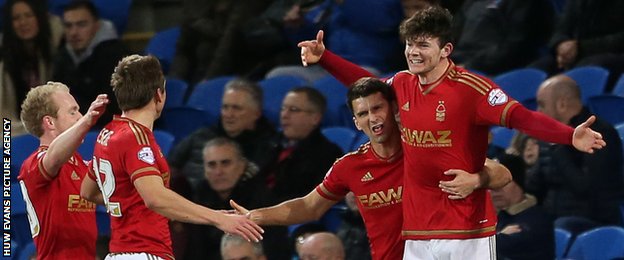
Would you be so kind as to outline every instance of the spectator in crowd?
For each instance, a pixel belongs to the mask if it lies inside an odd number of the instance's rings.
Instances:
[[[559,21],[549,44],[552,54],[546,56],[535,62],[531,66],[545,71],[550,75],[577,67],[594,65],[606,68],[611,72],[608,86],[611,86],[624,70],[624,20],[621,15],[624,11],[624,1],[614,0],[593,1],[589,0],[567,0]]]
[[[360,215],[355,196],[353,192],[349,192],[344,199],[348,209],[341,215],[342,221],[336,232],[337,236],[341,239],[345,249],[345,260],[364,260],[371,259],[371,248],[370,248],[365,225],[361,215]]]
[[[301,245],[299,252],[299,256],[300,260],[312,260],[316,259],[333,260],[344,260],[345,256],[344,249],[342,243],[338,237],[334,234],[329,232],[321,232],[310,235],[306,238]]]
[[[229,200],[234,200],[257,207],[270,205],[273,200],[268,190],[258,175],[258,167],[244,157],[240,145],[235,141],[225,137],[218,137],[206,142],[203,151],[204,179],[199,186],[193,200],[197,204],[214,209],[223,210],[230,209]],[[219,259],[219,245],[223,232],[215,227],[199,225],[191,225],[186,254],[180,259]],[[264,239],[264,244],[269,259],[288,259],[287,229],[282,227],[269,228],[265,228]]]
[[[64,31],[66,44],[61,49],[54,62],[53,79],[67,84],[75,97],[82,111],[89,107],[90,102],[99,94],[106,93],[112,100],[116,100],[111,87],[111,75],[118,61],[129,53],[123,45],[117,38],[117,34],[112,23],[101,21],[98,13],[93,3],[89,1],[79,0],[70,2],[64,9],[63,15]],[[112,120],[112,115],[120,113],[117,101],[113,101],[98,122],[96,126],[101,127]]]
[[[77,151],[84,137],[101,115],[108,102],[106,95],[99,95],[93,102],[84,116],[78,111],[78,106],[65,84],[54,82],[48,82],[29,91],[22,105],[21,117],[27,131],[39,139],[40,145],[23,163],[18,177],[25,201],[29,205],[28,214],[30,229],[37,251],[37,258],[42,259],[95,259],[97,230],[95,215],[95,203],[87,201],[80,196],[80,180],[84,178],[89,170],[87,165]]]
[[[531,176],[526,187],[526,191],[536,196],[539,202],[547,212],[556,217],[570,216],[587,218],[597,225],[621,225],[621,218],[618,206],[624,198],[624,187],[622,157],[622,145],[616,130],[607,122],[598,118],[591,128],[601,133],[604,139],[609,145],[602,149],[590,154],[579,152],[571,146],[558,144],[554,145],[542,143],[536,172]],[[569,125],[577,125],[593,115],[582,104],[580,91],[575,81],[566,75],[558,75],[548,79],[541,84],[537,92],[538,110],[562,123]],[[575,232],[580,232],[593,226],[587,225]]]
[[[200,183],[204,181],[204,170],[202,156],[202,151],[206,142],[217,137],[226,137],[234,139],[241,145],[244,156],[259,167],[261,171],[265,169],[274,156],[269,152],[271,148],[271,139],[276,133],[274,128],[262,114],[262,90],[255,82],[239,79],[235,79],[226,84],[222,101],[220,121],[215,125],[199,129],[191,134],[174,147],[170,153],[168,160],[171,165],[172,175],[181,174],[187,178],[195,192]]]
[[[506,166],[511,172],[514,180],[501,188],[491,190],[492,202],[498,211],[497,218],[498,216],[496,243],[497,259],[555,259],[555,253],[554,229],[551,217],[538,205],[535,197],[529,194],[524,193],[525,173],[525,165],[522,158],[514,155],[502,155],[499,159],[500,163]]]
[[[257,59],[249,54],[254,52],[253,42],[248,48],[242,34],[242,27],[245,22],[254,17],[259,15],[261,11],[265,9],[269,1],[265,0],[253,1],[236,1],[228,0],[210,1],[193,0],[184,2],[184,9],[188,15],[182,24],[180,37],[177,42],[176,53],[172,63],[169,75],[178,78],[186,80],[192,84],[221,75],[245,75],[256,63]]]
[[[221,239],[220,249],[221,255],[221,260],[266,260],[267,258],[264,253],[263,248],[261,242],[254,242],[248,241],[239,236],[228,234],[224,234]]]
[[[62,23],[59,17],[47,14],[47,7],[44,2],[31,0],[12,0],[6,2],[2,11],[2,22],[4,29],[2,36],[0,59],[0,108],[4,117],[11,119],[13,123],[12,134],[15,136],[26,132],[19,120],[20,105],[26,97],[26,93],[33,87],[44,84],[52,77],[52,61],[60,42],[62,35]]]
[[[531,178],[536,169],[536,163],[538,159],[540,149],[538,140],[523,133],[519,132],[512,137],[511,144],[505,151],[505,153],[512,155],[518,156],[524,160],[526,167],[526,175],[524,179],[525,181]],[[527,185],[524,182],[523,185]]]
[[[554,11],[550,2],[542,0],[466,0],[458,11],[454,15],[453,33],[456,40],[455,48],[451,56],[455,62],[469,69],[483,72],[489,75],[495,75],[510,70],[523,67],[538,58],[541,48],[546,46],[547,41],[551,34],[554,21]]]
[[[281,133],[274,141],[273,146],[275,151],[270,153],[276,155],[273,163],[268,169],[266,180],[268,186],[275,195],[278,202],[306,195],[308,191],[312,190],[317,184],[321,182],[327,170],[342,153],[341,149],[336,144],[332,143],[321,133],[320,126],[326,107],[326,98],[317,90],[310,87],[300,87],[290,90],[283,100],[280,116]]]

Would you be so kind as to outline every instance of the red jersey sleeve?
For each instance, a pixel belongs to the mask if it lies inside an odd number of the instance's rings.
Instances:
[[[319,194],[325,198],[331,200],[338,201],[344,198],[345,195],[350,191],[347,184],[344,180],[341,175],[346,173],[336,164],[328,170],[328,171],[323,181],[316,189]]]
[[[326,49],[318,63],[325,69],[333,76],[346,86],[349,86],[359,79],[363,77],[374,77],[374,75],[355,64],[342,58]]]
[[[129,175],[131,182],[132,182],[141,177],[150,175],[161,176],[161,171],[157,162],[156,158],[158,150],[151,142],[138,142],[135,140],[129,140],[127,148],[123,152],[123,158],[122,162],[125,170]],[[146,140],[148,140],[146,136]]]

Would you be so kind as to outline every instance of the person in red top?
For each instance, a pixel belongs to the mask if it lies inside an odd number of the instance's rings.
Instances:
[[[349,107],[353,113],[356,127],[367,135],[370,140],[356,151],[350,153],[337,160],[329,170],[323,182],[305,197],[288,201],[273,207],[257,209],[249,212],[245,209],[233,203],[232,207],[245,214],[261,225],[284,225],[304,222],[318,219],[332,206],[344,198],[349,191],[353,192],[365,224],[371,247],[371,255],[373,259],[402,259],[404,246],[401,235],[403,188],[403,157],[398,126],[393,115],[397,108],[394,94],[387,84],[379,80],[371,78],[364,78],[357,81],[347,94]],[[464,199],[477,188],[482,186],[501,187],[511,180],[510,173],[505,167],[492,161],[487,161],[482,174],[472,174],[459,170],[448,170],[446,174],[456,176],[454,180],[443,183],[443,189],[450,194],[452,199]]]
[[[464,200],[449,200],[445,194],[438,189],[440,182],[451,178],[444,174],[445,169],[454,168],[476,173],[482,168],[486,153],[489,125],[499,125],[517,129],[545,141],[572,145],[580,151],[591,152],[606,145],[601,135],[589,128],[596,117],[590,118],[575,129],[557,122],[540,113],[530,111],[508,96],[490,80],[455,66],[449,58],[454,46],[450,42],[452,17],[446,9],[435,6],[418,11],[401,25],[400,32],[406,43],[405,55],[409,70],[399,72],[387,80],[397,95],[402,140],[405,162],[404,168],[403,237],[406,241],[404,259],[491,259],[496,257],[493,250],[496,221],[495,211],[486,190],[480,189]],[[361,77],[370,76],[368,72],[326,50],[322,42],[323,34],[321,30],[315,40],[298,43],[302,50],[302,61],[304,65],[318,62],[347,86]]]
[[[262,229],[256,224],[242,216],[226,214],[194,204],[169,189],[170,171],[162,152],[155,140],[152,131],[154,122],[159,116],[163,108],[166,96],[164,87],[165,82],[159,62],[154,56],[131,55],[121,59],[112,76],[111,84],[123,113],[103,128],[97,137],[89,178],[85,178],[82,184],[81,194],[92,201],[103,202],[106,206],[111,218],[111,237],[107,259],[173,259],[168,219],[189,223],[214,225],[226,232],[240,235],[250,240],[258,241],[261,237]]]
[[[95,216],[95,204],[80,197],[80,185],[88,170],[87,165],[76,151],[87,133],[101,115],[108,101],[106,95],[99,95],[83,117],[79,111],[78,105],[65,84],[54,82],[49,82],[30,90],[21,106],[22,110],[21,114],[22,122],[29,133],[39,138],[40,146],[23,162],[18,178],[26,206],[32,236],[36,247],[38,259],[94,259],[96,254],[96,244],[97,230]]]

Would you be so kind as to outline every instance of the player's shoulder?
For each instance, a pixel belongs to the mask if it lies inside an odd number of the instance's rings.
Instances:
[[[366,156],[370,148],[370,142],[366,142],[358,147],[359,148],[351,152],[345,154],[341,157],[336,159],[334,163],[334,167],[336,166],[349,165],[353,163],[355,163],[359,161]]]
[[[134,121],[122,118],[116,118],[113,125],[109,124],[101,131],[100,135],[110,135],[110,140],[108,141],[123,146],[132,145],[150,145],[150,135],[149,130]]]
[[[447,79],[454,83],[454,87],[470,89],[475,91],[482,95],[487,94],[492,88],[497,88],[496,84],[486,77],[473,72],[467,70],[460,67],[455,66],[449,70],[447,75]]]

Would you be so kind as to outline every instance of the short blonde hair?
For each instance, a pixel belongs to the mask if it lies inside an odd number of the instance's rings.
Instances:
[[[45,133],[41,125],[43,117],[48,116],[57,117],[58,110],[58,106],[51,97],[53,93],[60,92],[69,92],[69,88],[65,84],[57,82],[49,82],[31,89],[27,94],[25,99],[21,105],[21,112],[20,116],[23,124],[26,129],[30,134],[40,137]]]

